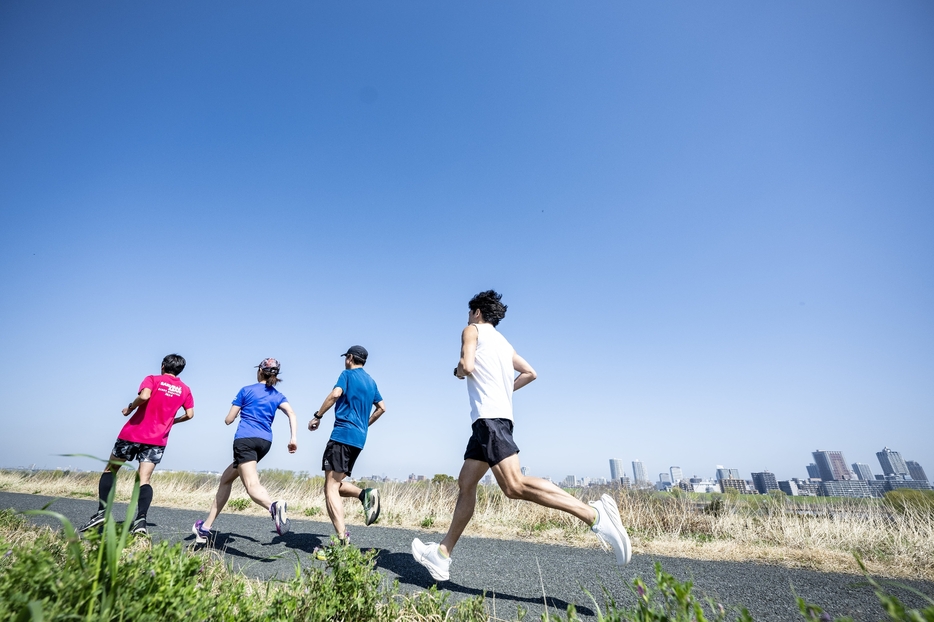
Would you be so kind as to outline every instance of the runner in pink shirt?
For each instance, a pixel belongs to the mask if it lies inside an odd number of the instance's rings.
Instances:
[[[147,376],[141,383],[136,398],[121,411],[124,417],[136,412],[119,433],[108,464],[99,481],[99,509],[79,531],[85,531],[104,523],[106,501],[114,484],[115,475],[125,461],[139,460],[140,487],[137,514],[131,526],[131,533],[146,534],[146,516],[154,495],[149,481],[156,465],[161,461],[172,425],[192,419],[194,415],[192,394],[189,388],[177,377],[185,367],[186,360],[178,354],[170,354],[163,359],[160,374]],[[183,415],[175,416],[181,408],[185,411]]]

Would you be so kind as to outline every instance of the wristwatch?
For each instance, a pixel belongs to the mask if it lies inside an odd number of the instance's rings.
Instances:
[[[315,411],[314,415],[313,413],[313,418],[320,420],[323,418],[323,414],[322,416],[319,416],[319,411]]]

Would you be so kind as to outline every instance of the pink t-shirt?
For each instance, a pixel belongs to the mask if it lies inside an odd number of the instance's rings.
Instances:
[[[151,397],[147,402],[140,406],[118,435],[118,439],[134,442],[165,447],[176,413],[182,408],[186,409],[193,408],[193,399],[190,389],[176,377],[171,375],[150,375],[143,380],[139,388],[139,393],[147,388],[151,390]]]

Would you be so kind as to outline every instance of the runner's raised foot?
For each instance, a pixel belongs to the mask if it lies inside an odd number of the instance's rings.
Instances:
[[[605,494],[598,500],[590,503],[597,513],[597,518],[591,529],[605,547],[611,547],[616,556],[617,564],[621,566],[629,563],[631,559],[631,542],[625,529],[622,525],[617,504],[610,495]]]
[[[380,499],[379,490],[372,488],[365,488],[362,494],[362,500],[365,517],[365,524],[368,526],[376,522],[380,513]]]
[[[269,510],[273,520],[277,534],[282,535],[286,533],[290,530],[290,522],[287,516],[287,503],[281,499],[272,503]]]

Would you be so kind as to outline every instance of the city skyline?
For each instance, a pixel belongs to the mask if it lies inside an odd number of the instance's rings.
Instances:
[[[711,473],[696,472],[690,473],[678,466],[669,466],[666,471],[649,471],[644,461],[635,460],[633,466],[638,462],[645,472],[659,472],[659,482],[662,474],[668,473],[671,483],[678,483],[674,476],[675,472],[682,473],[682,479],[686,480],[692,477],[714,481],[724,478],[738,478],[755,483],[758,475],[763,487],[778,489],[778,482],[796,479],[808,479],[812,477],[808,472],[808,464],[803,463],[799,472],[789,475],[777,474],[766,468],[752,469],[747,472],[740,469],[719,464],[712,465]],[[879,479],[872,471],[868,464],[856,462],[851,465],[846,465],[844,453],[838,450],[818,450],[811,452],[812,458],[825,460],[825,474],[829,475],[830,481],[846,481],[870,479],[864,476],[868,473],[873,481]],[[881,466],[883,460],[891,460],[897,465],[905,464],[904,475],[910,475],[910,469],[919,475],[924,474],[924,478],[910,478],[922,481],[928,481],[923,465],[918,461],[902,459],[900,453],[886,446],[883,450],[875,453]],[[623,464],[623,458],[610,458],[610,481],[612,481],[612,464]],[[857,466],[866,467],[858,470]],[[585,474],[576,477],[587,477]],[[634,475],[632,481],[637,481]]]

